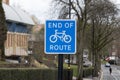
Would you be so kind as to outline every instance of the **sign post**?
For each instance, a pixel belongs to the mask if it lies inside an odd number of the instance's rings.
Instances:
[[[59,54],[58,57],[58,80],[63,80],[63,54]]]
[[[45,34],[45,46],[44,50],[46,54],[59,54],[59,57],[58,64],[59,62],[58,66],[59,64],[58,69],[58,80],[62,80],[63,78],[62,74],[63,70],[63,54],[75,54],[76,52],[76,21],[74,20],[48,20],[46,21]]]
[[[68,80],[70,80],[70,54],[68,54]],[[69,19],[71,19],[71,0],[69,0]]]

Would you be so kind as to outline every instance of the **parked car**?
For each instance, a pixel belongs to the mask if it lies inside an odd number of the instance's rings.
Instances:
[[[105,65],[105,67],[110,67],[110,63],[106,62]]]
[[[67,63],[70,61],[67,59],[65,59],[64,62]],[[70,62],[71,64],[71,59]]]
[[[116,64],[116,61],[114,60],[109,60],[108,62],[111,64]]]
[[[118,59],[118,57],[112,56],[108,57],[105,59],[105,60],[111,64],[118,64],[116,62]]]

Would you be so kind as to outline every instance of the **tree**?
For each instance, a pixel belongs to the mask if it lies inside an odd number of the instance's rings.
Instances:
[[[69,2],[65,0],[53,0],[56,2],[55,5],[58,5],[58,9],[55,9],[57,10],[59,9],[61,11],[55,11],[58,12],[59,16],[60,19],[60,17],[63,18],[67,18],[69,14],[68,13],[68,9],[70,5],[72,10],[72,11],[71,15],[72,14],[73,17],[74,15],[77,21],[77,51],[76,56],[77,54],[78,69],[78,80],[82,80],[83,70],[83,56],[84,42],[84,36],[85,30],[87,23],[87,14],[86,12],[87,8],[87,4],[88,4],[90,0],[86,1],[87,0],[79,1],[81,0],[76,0],[72,1],[69,0]],[[83,5],[81,5],[81,1],[83,2],[82,3]],[[84,7],[82,6],[84,5]]]
[[[44,25],[43,24],[39,24],[39,23],[38,19],[34,16],[32,16],[32,20],[33,20],[35,24],[31,31],[31,35],[32,33],[31,37],[32,39],[33,40],[29,41],[29,48],[33,50],[32,51],[34,54],[31,55],[34,56],[34,57],[37,61],[42,62],[44,54]]]
[[[115,27],[118,22],[116,19],[115,15],[117,14],[117,9],[113,3],[112,3],[108,0],[96,0],[92,2],[91,2],[90,6],[91,4],[90,10],[92,11],[89,13],[89,17],[91,22],[91,28],[92,34],[91,38],[92,36],[91,40],[92,44],[91,42],[91,47],[92,51],[91,49],[93,55],[92,60],[93,58],[93,68],[94,66],[93,75],[94,77],[98,76],[98,71],[99,73],[101,65],[100,58],[101,54],[100,54],[102,49],[108,44],[112,41],[114,40],[114,38],[113,33],[116,32],[116,28],[120,29],[117,27]]]
[[[82,80],[83,70],[83,50],[85,49],[86,45],[86,40],[84,39],[87,39],[85,33],[86,35],[86,31],[90,26],[89,30],[90,28],[92,32],[91,36],[92,34],[91,41],[93,42],[88,42],[92,45],[91,47],[91,51],[93,55],[93,59],[94,75],[92,76],[98,76],[98,74],[99,68],[96,67],[101,67],[96,65],[99,64],[96,62],[100,62],[100,58],[98,54],[97,53],[106,45],[114,39],[111,36],[114,30],[113,27],[113,22],[115,26],[116,21],[115,23],[114,21],[115,19],[115,15],[117,12],[117,8],[116,10],[115,5],[108,0],[74,0],[67,2],[69,1],[63,0],[53,0],[57,3],[54,4],[57,5],[58,9],[54,8],[61,18],[67,18],[68,14],[68,7],[71,6],[72,11],[72,15],[77,21],[77,53],[76,53],[78,61],[78,80]]]
[[[5,15],[2,5],[2,0],[0,0],[0,60],[3,59],[4,59],[5,55],[4,50],[5,52],[5,46],[4,45],[6,38],[7,32],[7,28],[5,19]]]

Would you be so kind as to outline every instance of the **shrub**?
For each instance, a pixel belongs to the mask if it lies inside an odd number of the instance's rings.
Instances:
[[[0,71],[0,80],[57,80],[57,69],[45,69],[31,68],[1,68]],[[67,80],[66,74],[67,76],[67,72],[66,68],[63,72],[63,74],[64,80]],[[72,80],[72,70],[70,70],[71,74],[70,72],[71,76],[71,79],[69,80]]]
[[[83,77],[86,77],[92,75],[93,68],[91,67],[87,67],[89,68],[84,68],[83,71]]]

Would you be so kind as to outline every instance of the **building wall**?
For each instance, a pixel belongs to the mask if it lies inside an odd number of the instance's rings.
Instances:
[[[29,34],[27,32],[27,26],[25,26],[25,25],[12,22],[6,22],[7,24],[8,30],[7,35],[7,39],[5,43],[5,55],[8,56],[27,56],[28,54],[27,55],[28,47],[28,38]]]
[[[32,29],[31,28],[34,24],[31,18],[30,16],[29,18],[29,15],[20,9],[18,8],[9,6],[9,0],[2,0],[4,4],[3,3],[3,7],[5,12],[6,19],[6,23],[8,28],[7,39],[5,43],[5,55],[8,56],[26,56],[28,55],[27,50],[28,52],[28,41],[29,33],[27,32],[31,31],[28,29]],[[13,14],[12,16],[9,14]]]
[[[113,41],[111,46],[109,50],[110,54],[110,56],[113,56],[120,57],[120,39],[115,40]]]
[[[7,35],[7,39],[5,43],[5,55],[8,56],[27,56],[28,54],[27,55],[28,43],[28,34],[22,33],[18,33],[8,32]]]

